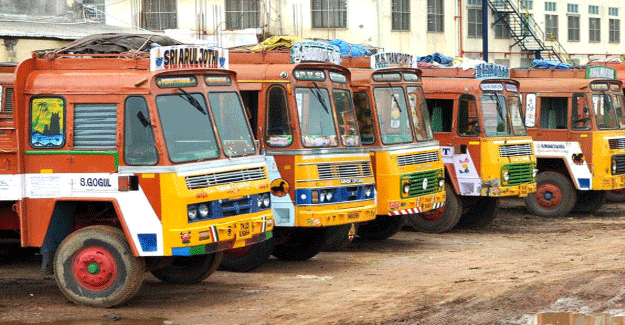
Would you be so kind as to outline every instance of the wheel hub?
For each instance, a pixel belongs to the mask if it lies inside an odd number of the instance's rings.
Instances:
[[[116,260],[108,250],[100,247],[86,247],[78,252],[73,260],[72,269],[73,274],[77,282],[82,286],[90,290],[97,291],[105,290],[111,286],[117,277],[118,270]]]
[[[561,204],[562,200],[562,193],[559,187],[558,187],[553,184],[541,184],[538,188],[535,194],[535,198],[538,204],[543,207],[548,208],[556,207]]]

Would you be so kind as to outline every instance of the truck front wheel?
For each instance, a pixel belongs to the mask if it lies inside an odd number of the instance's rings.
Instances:
[[[190,256],[178,256],[165,258],[168,265],[151,271],[152,274],[158,279],[165,283],[176,284],[193,284],[201,282],[207,278],[216,271],[222,261],[223,253],[221,252],[216,252],[214,253]]]
[[[557,172],[547,171],[538,174],[536,179],[537,185],[537,191],[533,194],[528,195],[525,199],[526,207],[533,214],[542,217],[554,217],[565,216],[571,212],[577,200],[577,195],[574,187],[569,178]]]
[[[428,233],[441,233],[450,230],[457,224],[460,219],[462,211],[462,201],[458,195],[454,191],[453,187],[449,184],[445,184],[446,200],[445,206],[438,209],[432,210],[417,214],[407,216],[406,218],[413,227],[418,231]]]
[[[228,250],[224,251],[223,259],[219,268],[223,270],[235,272],[248,272],[253,270],[264,264],[269,258],[275,246],[275,240],[273,237],[262,242],[252,245],[245,246],[240,248]]]
[[[111,307],[124,303],[133,297],[140,289],[145,271],[145,265],[143,259],[134,256],[123,232],[119,229],[108,226],[89,226],[73,232],[62,241],[56,252],[53,264],[55,278],[58,286],[65,296],[76,303],[94,307]]]

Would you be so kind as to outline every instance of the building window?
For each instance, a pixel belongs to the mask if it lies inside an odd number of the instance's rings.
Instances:
[[[609,19],[609,42],[612,43],[620,43],[620,20],[618,19]]]
[[[482,2],[482,0],[468,0],[467,4],[470,5],[481,6]]]
[[[468,38],[482,38],[482,10],[479,8],[472,8],[468,7]]]
[[[556,3],[554,2],[545,2],[545,11],[556,11]]]
[[[494,26],[495,34],[495,38],[498,39],[508,39],[512,36],[510,34],[510,30],[508,27],[508,18],[507,13],[502,19],[497,21]]]
[[[568,41],[573,42],[579,42],[580,40],[580,17],[578,16],[573,16],[569,15],[568,18]]]
[[[176,1],[164,0],[143,0],[142,15],[142,28],[150,30],[154,30],[177,29],[177,18]]]
[[[618,16],[619,8],[611,7],[609,7],[609,15],[612,16]]]
[[[257,28],[259,27],[259,19],[260,13],[258,0],[226,0],[225,6],[226,22],[226,29],[234,29]]]
[[[558,15],[545,15],[545,34],[548,40],[557,40],[558,38]]]
[[[570,13],[578,13],[578,4],[573,4],[569,3],[568,5],[567,3],[567,12]]]
[[[410,30],[410,4],[409,0],[392,0],[392,30]]]
[[[523,8],[530,10],[534,9],[533,8],[533,1],[531,0],[523,0],[521,3]]]
[[[312,0],[312,12],[313,28],[347,28],[347,4],[346,0]]]
[[[589,18],[589,42],[600,42],[600,18]]]
[[[444,19],[443,4],[443,0],[428,0],[427,3],[428,5],[427,10],[428,26],[428,32],[444,32]]]
[[[105,23],[105,4],[104,0],[83,0],[83,12],[85,19],[92,22]]]
[[[589,5],[589,14],[599,14],[599,6],[595,5]]]

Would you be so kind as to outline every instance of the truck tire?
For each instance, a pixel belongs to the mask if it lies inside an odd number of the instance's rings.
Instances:
[[[606,201],[609,202],[625,202],[625,189],[620,189],[618,190],[607,191],[606,193]]]
[[[344,224],[346,225],[331,226],[329,231],[328,239],[321,250],[330,252],[335,251],[339,251],[343,250],[348,247],[351,243],[353,239],[353,233],[350,239],[350,232],[353,226],[356,230],[359,224]]]
[[[597,211],[605,202],[606,194],[607,191],[594,190],[586,191],[581,191],[577,190],[577,200],[575,205],[572,211],[574,213],[593,213]]]
[[[275,246],[275,238],[271,238],[256,244],[235,249],[227,250],[223,252],[223,258],[219,269],[222,270],[234,272],[248,272],[253,270],[264,264],[269,258]]]
[[[453,187],[449,184],[445,184],[446,199],[445,206],[438,209],[412,215],[408,215],[406,219],[412,227],[421,232],[428,233],[441,233],[452,229],[460,221],[462,210],[462,202],[459,196],[454,191]]]
[[[133,297],[141,287],[145,270],[144,259],[134,256],[122,230],[108,226],[89,226],[76,231],[67,236],[61,243],[56,252],[53,264],[56,283],[63,294],[74,303],[95,307],[111,307],[124,303]]]
[[[557,172],[549,171],[538,173],[536,180],[537,184],[537,191],[533,194],[528,195],[525,199],[526,208],[534,215],[542,217],[559,217],[567,215],[571,212],[577,200],[577,194],[574,186],[567,176]]]
[[[358,236],[368,240],[385,240],[391,237],[397,233],[400,229],[403,224],[403,217],[399,216],[377,215],[375,219],[366,223],[359,225],[357,232]]]
[[[499,201],[497,198],[489,197],[479,197],[472,205],[468,207],[465,213],[461,217],[457,225],[458,228],[481,228],[487,226],[494,220]]]
[[[277,232],[277,236],[276,240],[278,241],[278,238],[284,238],[285,240],[276,244],[274,249],[272,255],[281,260],[290,261],[302,261],[307,260],[315,256],[321,251],[329,236],[329,227],[321,227],[319,228],[279,228],[273,231]]]
[[[167,259],[171,259],[170,264],[161,268],[150,271],[156,278],[165,283],[174,284],[191,284],[200,283],[216,271],[220,264],[223,256],[222,251],[208,254],[189,256],[183,256],[167,257]]]

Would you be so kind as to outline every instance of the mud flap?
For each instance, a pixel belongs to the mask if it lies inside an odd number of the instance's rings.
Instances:
[[[56,250],[62,241],[70,234],[76,208],[76,202],[60,202],[57,203],[53,212],[45,238],[40,250],[42,257],[42,263],[40,272],[42,276],[53,275],[53,261]]]

